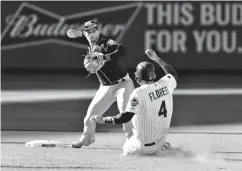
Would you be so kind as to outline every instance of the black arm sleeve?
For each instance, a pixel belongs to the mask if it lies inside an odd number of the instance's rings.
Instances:
[[[134,113],[128,112],[123,112],[125,113],[121,113],[113,117],[105,117],[104,120],[105,123],[116,124],[121,124],[126,123],[130,121],[134,115]]]

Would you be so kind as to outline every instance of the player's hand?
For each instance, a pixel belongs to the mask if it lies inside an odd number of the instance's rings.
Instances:
[[[145,52],[146,55],[152,60],[157,60],[159,58],[156,53],[156,52],[151,49],[147,49]]]
[[[101,116],[95,115],[90,118],[91,122],[96,122],[100,124],[104,124],[105,123],[103,117]]]
[[[81,35],[83,34],[79,31],[73,29],[69,29],[67,32],[67,36],[70,38],[75,38],[83,36]]]

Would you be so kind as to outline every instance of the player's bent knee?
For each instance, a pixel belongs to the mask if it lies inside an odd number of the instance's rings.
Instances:
[[[90,117],[85,117],[84,120],[84,124],[86,125],[90,123]]]

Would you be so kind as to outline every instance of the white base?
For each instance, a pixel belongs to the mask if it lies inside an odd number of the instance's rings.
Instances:
[[[65,145],[61,142],[50,140],[35,140],[33,141],[26,142],[26,147],[62,147]]]

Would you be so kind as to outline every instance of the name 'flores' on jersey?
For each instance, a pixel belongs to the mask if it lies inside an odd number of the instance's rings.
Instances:
[[[161,136],[167,134],[165,133],[169,130],[173,109],[173,103],[172,92],[169,92],[168,86],[164,86],[160,85],[156,86],[154,85],[145,90],[143,94],[145,98],[144,103],[145,108],[143,109],[145,110],[142,115],[142,119],[135,121],[140,123],[136,123],[137,126],[141,124],[140,121],[144,120],[147,123],[143,125],[143,127],[144,135],[140,135],[144,141],[145,142],[152,142],[154,141]]]
[[[166,86],[162,87],[157,87],[156,89],[155,85],[147,94],[145,100],[147,107],[147,114],[150,115],[156,116],[158,117],[163,116],[163,118],[165,118],[169,115],[172,115],[173,101],[172,94],[171,94]]]

